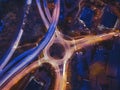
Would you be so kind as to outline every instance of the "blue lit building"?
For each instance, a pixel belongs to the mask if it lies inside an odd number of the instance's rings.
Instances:
[[[105,27],[112,28],[113,28],[117,20],[117,16],[111,11],[109,6],[106,6],[104,10],[104,12],[101,19],[101,24],[105,26]]]
[[[82,10],[81,14],[80,15],[80,19],[83,20],[87,27],[90,28],[92,25],[92,21],[94,16],[94,12],[91,8],[87,7],[84,7]]]
[[[0,20],[0,31],[1,33],[4,27],[4,24],[2,20]]]
[[[105,62],[106,58],[107,49],[106,51],[102,46],[101,48],[97,48],[97,49],[94,56],[94,62]]]
[[[83,81],[82,84],[82,86],[80,90],[91,90],[90,82],[88,81]]]
[[[107,75],[110,81],[111,81],[110,86],[111,90],[120,90],[120,46],[119,48],[120,44],[120,40],[116,39],[118,40],[114,41],[114,44],[112,49],[109,54],[109,59],[107,68],[108,72],[107,70]]]

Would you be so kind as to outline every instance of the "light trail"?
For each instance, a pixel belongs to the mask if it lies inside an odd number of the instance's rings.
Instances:
[[[52,22],[52,18],[50,12],[48,8],[47,2],[48,1],[44,0],[43,1],[44,10],[48,20],[50,20],[47,22],[51,23]]]
[[[46,18],[42,9],[41,4],[39,0],[36,0],[37,8],[38,6],[39,13],[43,21],[45,26],[46,26],[47,30],[49,28],[49,24]]]
[[[65,90],[66,80],[66,72],[65,74],[66,70],[65,66],[66,68],[66,63],[64,62],[65,63],[60,62],[60,63],[56,61],[55,59],[54,61],[52,57],[51,59],[48,55],[47,57],[48,54],[45,54],[48,52],[45,50],[43,51],[45,51],[44,54],[44,56],[46,57],[42,58],[50,62],[54,62],[59,68],[56,69],[56,70],[60,72],[57,72],[57,76],[58,75],[56,79],[57,79],[57,82],[55,83],[60,82],[57,84],[59,85],[54,87],[58,88],[54,90]],[[61,38],[61,37],[58,36],[62,36],[63,38],[63,34],[59,32],[57,28],[56,27],[56,31],[52,39],[51,40],[50,44],[45,48],[46,49],[50,47],[54,42],[55,44],[54,40],[55,41],[61,41],[62,44],[62,41],[60,39]],[[52,21],[52,18],[50,14],[50,12],[46,4],[46,2],[48,1],[44,0],[44,9],[47,17],[49,21],[48,20],[49,26]],[[59,66],[61,64],[63,67],[60,68]],[[68,59],[67,56],[66,54],[66,59]],[[58,39],[59,37],[59,40],[58,40],[56,39],[57,37]],[[64,43],[61,45],[66,45]],[[67,54],[70,53],[69,51]],[[59,60],[61,61],[65,60],[63,59],[64,60]],[[67,48],[66,48],[66,49],[70,50]]]
[[[12,42],[8,50],[0,61],[0,71],[2,71],[2,70],[6,65],[9,61],[14,53],[19,43],[23,33],[23,28],[25,25],[25,21],[26,17],[29,12],[30,6],[32,2],[32,0],[26,0],[25,8],[22,19],[20,23],[20,27],[18,28],[18,32],[17,32],[15,37]]]
[[[111,32],[109,33],[105,34],[107,33],[99,35],[94,35],[90,37],[89,38],[89,39],[84,41],[84,43],[75,43],[77,50],[79,50],[87,46],[97,44],[95,43],[99,43],[103,41],[108,40],[114,37],[114,36],[120,34],[115,32]],[[70,48],[72,49],[73,50],[74,50],[74,46]]]
[[[62,63],[63,67],[64,68],[59,68],[59,70],[63,69],[63,73],[61,75],[60,73],[60,78],[57,79],[61,80],[61,82],[57,90],[64,90],[66,85],[66,79],[67,77],[65,73],[66,73],[65,71],[66,67],[66,63],[70,57],[71,57],[74,52],[78,50],[83,48],[83,47],[91,45],[102,41],[107,40],[113,37],[115,34],[114,32],[106,34],[98,35],[97,36],[93,35],[85,36],[84,38],[70,41],[69,40],[65,40],[62,35],[58,30],[56,27],[57,32],[56,30],[55,34],[60,36],[53,37],[53,38],[49,45],[45,48],[44,52],[44,56],[46,56],[43,58],[49,61],[54,62],[58,65],[61,65]],[[67,50],[64,51],[68,52],[64,54],[66,54],[65,56],[67,57],[65,57],[61,60],[55,60],[49,56],[51,55],[47,54],[49,53],[49,49],[52,44],[55,43],[56,43],[56,41],[58,42],[59,40],[59,43],[64,43],[61,45],[66,45],[70,47],[69,49],[65,46],[63,47]],[[46,0],[44,0],[44,9],[46,14],[49,21],[49,22],[46,23],[52,22],[50,21],[52,21],[51,19],[52,17],[50,16],[50,12],[46,4]]]
[[[47,49],[43,51],[45,51],[44,54],[45,55],[49,56],[46,58],[45,56],[45,59],[54,59],[49,57],[51,56],[48,55],[49,52],[48,51],[50,47],[53,43],[56,43],[56,41],[60,43],[62,43],[62,45],[66,45],[67,46],[63,46],[66,48],[71,50],[68,50],[72,52],[72,54],[71,53],[67,52],[67,57],[59,61],[64,61],[65,59],[69,59],[67,58],[68,56],[70,59],[71,56],[74,52],[81,49],[86,46],[92,45],[96,43],[102,42],[102,41],[110,39],[115,35],[117,34],[115,32],[107,33],[109,34],[95,35],[90,35],[86,36],[83,38],[75,40],[73,39],[72,41],[66,40],[64,38],[61,32],[60,33],[56,27],[57,31],[55,32],[56,36],[54,37],[53,38],[51,42],[50,41],[51,45],[50,43],[45,49]],[[50,21],[52,21],[51,18],[52,18],[50,14],[50,12],[47,6],[46,0],[44,0],[44,9],[46,14],[48,14],[47,17],[49,21],[49,22],[46,23],[52,22]],[[70,48],[65,47],[68,46]],[[68,51],[67,49],[66,51]]]
[[[64,38],[60,36],[53,39],[53,41],[49,43],[51,44],[47,45],[49,46],[45,48],[43,53],[44,55],[44,57],[43,58],[48,61],[51,62],[55,62],[57,66],[58,64],[58,66],[61,65],[64,67],[60,67],[59,69],[61,72],[61,70],[63,71],[61,75],[60,73],[60,78],[58,78],[61,82],[58,88],[61,88],[57,90],[64,90],[67,82],[66,81],[67,76],[66,73],[67,62],[69,61],[74,52],[75,52],[85,47],[96,44],[97,43],[99,43],[106,40],[113,38],[113,36],[114,36],[119,33],[114,32],[110,32],[110,33],[98,35],[94,35],[85,37],[81,39],[77,40],[77,43],[76,42],[76,40],[69,41],[64,39]],[[65,54],[63,58],[61,59],[56,59],[50,56],[49,51],[49,49],[53,43],[58,43],[62,44],[65,49]],[[56,31],[56,33],[58,32],[60,31]],[[79,41],[79,44],[78,42]]]
[[[10,70],[1,80],[0,82],[0,86],[1,86],[11,77],[16,73],[20,71],[21,70],[31,62],[33,61],[36,56],[38,56],[48,43],[53,35],[55,30],[55,28],[57,24],[59,16],[60,8],[60,1],[59,0],[55,3],[57,4],[56,7],[58,8],[54,9],[57,11],[55,11],[53,16],[54,16],[52,24],[50,26],[48,31],[46,35],[43,39],[42,42],[40,42],[38,46],[35,50],[36,51],[32,52],[33,53],[29,55],[20,62],[19,63],[15,65],[15,67]]]
[[[12,78],[15,78],[11,80],[10,80],[7,86],[2,88],[2,90],[10,90],[11,87],[13,87],[11,86],[15,84],[26,75],[33,70],[38,67],[39,67],[39,66],[38,62],[33,62],[35,63],[31,63],[33,64],[31,65],[26,68],[19,74]],[[11,83],[11,81],[12,81],[12,82]]]
[[[73,39],[72,41],[66,40],[63,38],[63,34],[61,34],[61,31],[60,33],[56,27],[57,30],[54,35],[52,39],[49,44],[44,50],[44,55],[47,55],[41,59],[45,62],[52,63],[53,66],[57,66],[59,68],[55,68],[57,76],[56,84],[57,82],[56,89],[54,90],[64,90],[66,87],[66,83],[67,79],[66,72],[67,63],[70,58],[75,51],[76,53],[76,51],[88,46],[91,45],[101,42],[105,40],[111,39],[112,37],[116,35],[116,32],[111,32],[106,34],[96,35],[92,35],[86,36],[83,38],[75,40]],[[6,90],[7,90],[11,88],[14,85],[27,74],[31,71],[38,67],[39,67],[39,64],[40,66],[42,62],[40,59],[38,62],[36,61],[31,64],[31,67],[26,65],[27,64],[22,63],[21,65],[21,63],[15,66],[22,65],[24,66],[22,67],[28,66],[25,68],[21,68],[21,71],[19,72],[16,71],[16,75],[13,77],[12,78],[13,73],[11,76],[11,81],[7,81],[9,79],[6,79],[6,80],[7,84],[1,89]],[[49,54],[48,56],[50,46],[54,43],[58,42],[56,43],[62,43],[63,47],[64,45],[65,51],[66,52],[64,57],[62,58],[64,59],[59,60],[53,59]],[[48,22],[47,19],[46,19],[44,14],[41,8],[40,3],[38,0],[36,0],[38,8],[39,8],[39,11],[43,20],[45,24],[46,28],[52,27],[53,26],[49,24],[53,22],[55,17],[53,13],[53,18],[47,13],[49,13],[49,9],[46,7],[45,6],[47,5],[44,5],[46,15],[47,14],[48,14],[47,18],[50,20]],[[23,62],[25,59],[25,62],[29,62],[30,58],[36,56],[34,55],[36,54],[32,54],[28,55],[24,60],[23,58]],[[59,65],[61,65],[64,67],[59,67]],[[29,58],[29,56],[30,56],[32,57]],[[38,48],[37,46],[36,50]],[[20,69],[19,67],[18,71]],[[41,13],[42,11],[42,15]],[[55,35],[56,33],[56,37]],[[44,43],[43,45],[45,45]],[[8,75],[7,77],[9,77]]]
[[[4,69],[0,72],[0,77],[1,77],[12,67],[22,59],[29,54],[35,50],[35,48],[33,48],[31,49],[26,51],[20,55],[16,57],[16,58],[11,61],[13,62],[8,63]]]
[[[59,68],[59,70],[63,69],[63,73],[59,76],[62,77],[58,79],[62,81],[61,82],[57,90],[64,90],[66,85],[65,86],[66,82],[66,77],[67,77],[65,73],[66,73],[65,71],[66,67],[66,63],[72,55],[72,54],[78,50],[82,49],[84,47],[95,44],[96,43],[102,42],[102,41],[110,39],[115,35],[117,34],[114,32],[113,32],[106,34],[99,35],[95,36],[97,35],[91,35],[83,37],[85,38],[75,40],[73,39],[72,41],[66,40],[64,39],[62,34],[59,32],[57,28],[56,27],[57,32],[56,30],[55,35],[52,39],[50,43],[44,50],[44,55],[45,57],[43,58],[49,61],[54,62],[58,65],[61,65],[62,63],[63,67],[64,68]],[[60,60],[56,60],[49,55],[49,50],[50,46],[54,43],[61,43],[59,44],[63,43],[62,44],[66,50],[64,51],[68,53],[65,53],[65,57],[64,58]],[[47,17],[49,21],[47,23],[51,22],[53,20],[51,20],[52,18],[50,14],[50,12],[47,6],[46,1],[47,0],[44,0],[44,9]],[[69,47],[66,47],[67,46]]]
[[[20,72],[14,77],[13,78],[13,79],[8,82],[6,86],[1,89],[4,90],[10,90],[12,87],[13,86],[19,82],[22,78],[32,71],[40,67],[42,64],[46,63],[48,63],[43,61],[43,63],[41,60],[37,60],[39,61],[36,61],[31,64],[24,69]],[[58,67],[56,66],[57,65],[52,63],[48,62],[57,70],[55,71],[57,75],[57,78],[59,78],[59,74]],[[57,86],[60,85],[58,83],[60,82],[56,80],[55,87],[56,85],[55,90],[58,90]]]
[[[12,61],[12,62],[7,65],[4,70],[0,71],[0,76],[2,76],[9,68],[10,70],[10,67],[14,64],[16,63],[14,62],[17,62],[21,60],[24,56],[26,56],[31,53],[31,50],[29,50],[25,52],[21,55],[17,57],[13,60]],[[41,16],[44,23],[47,29],[48,29],[50,24],[49,23],[45,17],[44,13],[41,7],[41,4],[39,0],[36,0],[36,4],[37,4],[40,15]],[[30,4],[33,2],[30,3],[30,1],[27,1],[28,4]],[[55,13],[55,9],[54,8],[53,15]],[[56,1],[55,0],[55,2],[56,2]],[[49,12],[48,11],[48,13],[49,13]],[[47,13],[46,12],[46,14],[47,14]]]
[[[114,36],[120,34],[115,32],[110,32],[110,33],[98,35],[84,36],[86,37],[76,40],[71,40],[73,41],[65,40],[61,35],[60,37],[61,34],[60,35],[55,37],[46,48],[45,47],[43,54],[44,52],[45,59],[52,59],[50,60],[56,62],[60,64],[64,62],[66,60],[70,59],[70,58],[74,52],[75,52],[85,47],[96,44],[97,43],[99,43],[106,40],[110,39]],[[54,43],[58,43],[62,44],[65,49],[65,54],[63,58],[58,60],[57,60],[53,58],[49,55],[49,49],[52,45]],[[59,32],[60,33],[59,31],[56,31],[57,34]]]
[[[18,62],[24,57],[28,55],[36,49],[32,50],[33,49],[26,51],[22,54],[17,57],[13,60],[11,61],[13,62],[11,62],[4,68],[5,69],[0,72],[0,76],[2,76],[7,70],[11,68],[11,66],[12,66],[16,63]],[[41,16],[47,29],[49,28],[48,25],[49,25],[47,20],[46,19],[44,14],[40,5],[40,3],[41,2],[37,1],[38,8]],[[54,8],[54,12],[55,14],[55,10]],[[55,2],[56,2],[56,1],[55,0]],[[48,13],[49,13],[49,12],[48,11]],[[35,46],[35,48],[36,48],[36,47]]]

